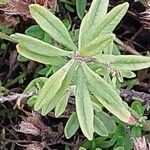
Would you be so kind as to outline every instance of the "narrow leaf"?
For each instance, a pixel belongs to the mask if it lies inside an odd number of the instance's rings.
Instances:
[[[101,120],[96,116],[94,116],[94,130],[98,135],[106,137],[107,135],[108,137],[108,133],[107,129]]]
[[[41,109],[47,102],[51,101],[51,99],[53,99],[56,94],[61,87],[64,79],[65,79],[66,76],[70,68],[74,62],[73,58],[72,60],[71,60],[65,65],[50,77],[44,85],[42,89],[39,94],[38,98],[34,106],[34,109],[37,111]]]
[[[84,73],[87,79],[88,83],[88,87],[89,89],[99,101],[104,107],[121,120],[125,122],[130,124],[134,124],[136,122],[134,118],[123,103],[122,100],[116,91],[112,89],[111,85],[110,85],[105,81],[98,75],[93,71],[84,63],[82,63],[82,67],[84,71]]]
[[[107,129],[107,130],[109,134],[113,134],[116,130],[116,125],[113,119],[106,113],[102,111],[98,111],[100,112],[96,112],[96,116],[100,119]]]
[[[109,64],[109,67],[111,67],[117,70],[137,70],[146,68],[150,67],[150,57],[143,56],[127,55],[103,55],[99,56],[101,55],[96,55],[95,58],[101,63],[105,64]]]
[[[55,16],[48,10],[42,6],[41,6],[37,4],[32,4],[29,6],[30,10],[32,16],[43,30],[48,33],[51,37],[61,44],[72,50],[77,50],[77,49],[72,40],[64,24]]]
[[[82,21],[80,29],[79,38],[79,49],[83,48],[88,42],[87,41],[87,37],[90,36],[91,36],[91,32],[93,32],[93,30],[95,27],[101,20],[104,16],[105,14],[106,16],[108,6],[109,0],[93,0],[90,8],[88,13],[85,16]],[[91,39],[94,40],[94,39],[95,38]]]
[[[57,104],[55,108],[55,116],[58,117],[64,112],[66,107],[67,107],[68,100],[70,95],[70,93],[69,88],[67,92],[66,90],[66,92],[59,102]]]
[[[87,0],[76,0],[76,3],[77,13],[80,19],[82,19],[83,18],[86,6]]]
[[[81,55],[88,56],[92,56],[103,51],[111,42],[112,44],[112,42],[115,37],[113,34],[107,34],[109,35],[105,34],[107,35],[101,35],[94,40],[92,41],[80,50],[79,51]]]
[[[84,77],[84,75],[81,67],[79,65],[78,72],[78,80],[76,86],[76,109],[79,122],[81,129],[83,133],[86,137],[88,140],[92,140],[93,138],[94,127],[93,126],[93,119],[94,115],[93,112],[93,108],[89,93],[87,88],[85,84]]]
[[[73,53],[73,52],[66,51],[51,45],[47,43],[37,39],[30,36],[29,36],[22,34],[17,33],[10,36],[18,42],[20,43],[18,44],[24,45],[28,50],[29,48],[30,52],[36,53],[40,55],[51,56],[49,57],[60,56],[65,56],[72,57]]]
[[[51,57],[44,55],[39,54],[34,52],[31,52],[30,49],[26,48],[24,45],[18,44],[16,47],[19,54],[20,54],[25,57],[34,61],[36,61],[44,64],[48,64],[56,66],[61,66],[66,63],[66,60],[61,57]]]
[[[91,35],[87,37],[88,39],[87,38],[87,43],[93,40],[94,37],[95,39],[98,35],[102,34],[106,34],[114,32],[113,31],[121,20],[127,11],[127,10],[129,6],[129,5],[126,1],[126,3],[121,4],[112,9],[107,15],[103,17],[103,18],[91,33]]]
[[[71,138],[76,132],[78,130],[79,126],[79,122],[77,116],[76,112],[75,114],[74,112],[70,117],[66,124],[64,132],[67,139]]]
[[[68,88],[71,83],[72,79],[74,75],[74,71],[76,66],[76,62],[73,63],[73,64],[68,71],[68,72],[62,83],[61,87],[60,88],[55,95],[51,100],[45,102],[44,106],[43,106],[41,111],[43,116],[47,115],[57,104],[62,98],[68,90]]]

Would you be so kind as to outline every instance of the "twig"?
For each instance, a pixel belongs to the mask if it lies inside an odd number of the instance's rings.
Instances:
[[[21,100],[26,99],[36,94],[34,93],[36,92],[31,92],[29,93],[20,93],[22,94],[16,93],[12,93],[9,95],[5,96],[1,95],[3,96],[0,96],[0,103],[4,103],[4,102],[8,101]]]
[[[124,50],[125,50],[131,53],[131,54],[140,55],[142,54],[139,53],[134,49],[121,41],[121,40],[117,38],[116,37],[115,42],[124,48]]]

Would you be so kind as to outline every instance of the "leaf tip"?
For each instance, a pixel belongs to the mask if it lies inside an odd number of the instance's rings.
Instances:
[[[126,2],[122,4],[123,7],[128,9],[129,8],[129,4],[130,3]]]
[[[129,118],[128,123],[132,125],[135,125],[137,122],[137,118],[135,118],[132,114]]]
[[[30,12],[32,12],[35,8],[41,6],[38,4],[30,4],[29,7]]]

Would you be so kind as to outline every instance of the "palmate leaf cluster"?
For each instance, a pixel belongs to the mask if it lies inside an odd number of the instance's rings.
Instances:
[[[39,81],[40,88],[38,96],[32,97],[32,104],[35,110],[39,112],[43,115],[47,115],[51,110],[55,109],[55,116],[58,117],[62,114],[67,106],[69,96],[73,94],[75,97],[76,112],[73,113],[67,123],[65,130],[65,134],[67,138],[70,138],[77,130],[80,127],[84,135],[90,140],[92,140],[94,132],[102,136],[106,136],[110,133],[112,133],[115,128],[114,122],[109,117],[106,113],[101,110],[102,106],[122,121],[131,124],[135,124],[136,120],[130,111],[129,107],[122,100],[118,92],[105,78],[107,76],[111,80],[111,75],[115,73],[123,74],[132,74],[131,70],[136,70],[146,68],[150,66],[150,57],[127,55],[113,55],[113,42],[115,38],[113,31],[127,11],[129,4],[127,3],[120,4],[107,13],[109,0],[93,0],[89,11],[83,19],[80,27],[78,45],[75,45],[69,33],[63,23],[49,11],[43,7],[37,4],[30,5],[30,11],[32,16],[42,29],[50,35],[54,40],[60,44],[63,49],[40,40],[26,35],[17,33],[10,36],[18,42],[17,49],[19,53],[29,59],[45,64],[57,66],[61,68],[49,78],[40,78]],[[103,76],[100,76],[97,72],[95,68],[98,68]],[[32,90],[31,84],[26,88]],[[110,125],[109,127],[106,121],[110,121]]]

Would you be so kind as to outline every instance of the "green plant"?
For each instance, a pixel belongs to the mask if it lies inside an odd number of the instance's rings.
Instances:
[[[39,94],[32,99],[32,104],[35,110],[43,115],[47,115],[54,108],[56,117],[58,117],[62,114],[67,105],[69,95],[74,94],[75,98],[76,112],[72,114],[66,125],[65,132],[66,137],[70,138],[76,131],[80,127],[87,139],[92,140],[94,131],[102,136],[108,136],[109,132],[108,128],[105,122],[106,118],[105,116],[104,119],[100,118],[98,114],[103,112],[102,109],[104,107],[123,122],[130,124],[135,124],[137,120],[135,118],[132,114],[129,107],[124,103],[119,95],[119,91],[116,86],[116,82],[118,79],[122,81],[125,74],[132,74],[131,70],[136,70],[146,68],[150,66],[150,57],[127,55],[114,55],[114,42],[115,36],[112,32],[125,14],[128,8],[128,2],[117,6],[107,13],[108,4],[108,0],[93,0],[89,11],[83,19],[80,28],[79,34],[78,47],[73,43],[72,39],[63,23],[49,11],[40,5],[34,4],[30,5],[30,11],[32,16],[43,30],[46,32],[57,42],[55,46],[32,37],[18,33],[11,35],[12,39],[18,42],[17,47],[18,52],[25,57],[41,63],[60,67],[61,68],[46,80],[44,79],[44,85],[39,88]],[[40,79],[38,82],[42,81],[43,85],[43,80]]]
[[[77,13],[80,19],[82,19],[84,16],[86,6],[87,0],[76,0],[76,5]]]
[[[140,117],[141,122],[131,127],[128,126],[124,123],[120,121],[116,118],[107,118],[110,120],[106,121],[106,125],[108,125],[108,121],[110,126],[109,129],[116,129],[112,131],[114,132],[110,132],[108,136],[106,137],[95,136],[92,141],[85,140],[81,146],[88,150],[91,149],[101,148],[102,149],[111,149],[113,148],[115,150],[119,149],[124,150],[132,150],[133,148],[133,139],[135,139],[140,137],[143,135],[145,135],[144,130],[148,131],[149,129],[148,120],[145,121],[144,113],[145,108],[141,104],[140,102],[136,101],[134,101],[131,106],[131,107],[135,112],[133,113],[137,113]],[[104,115],[100,111],[99,116],[101,117]],[[114,124],[114,120],[116,123],[115,127],[114,125],[112,127],[112,123]],[[145,128],[147,125],[147,129]],[[111,125],[110,123],[111,121]]]

